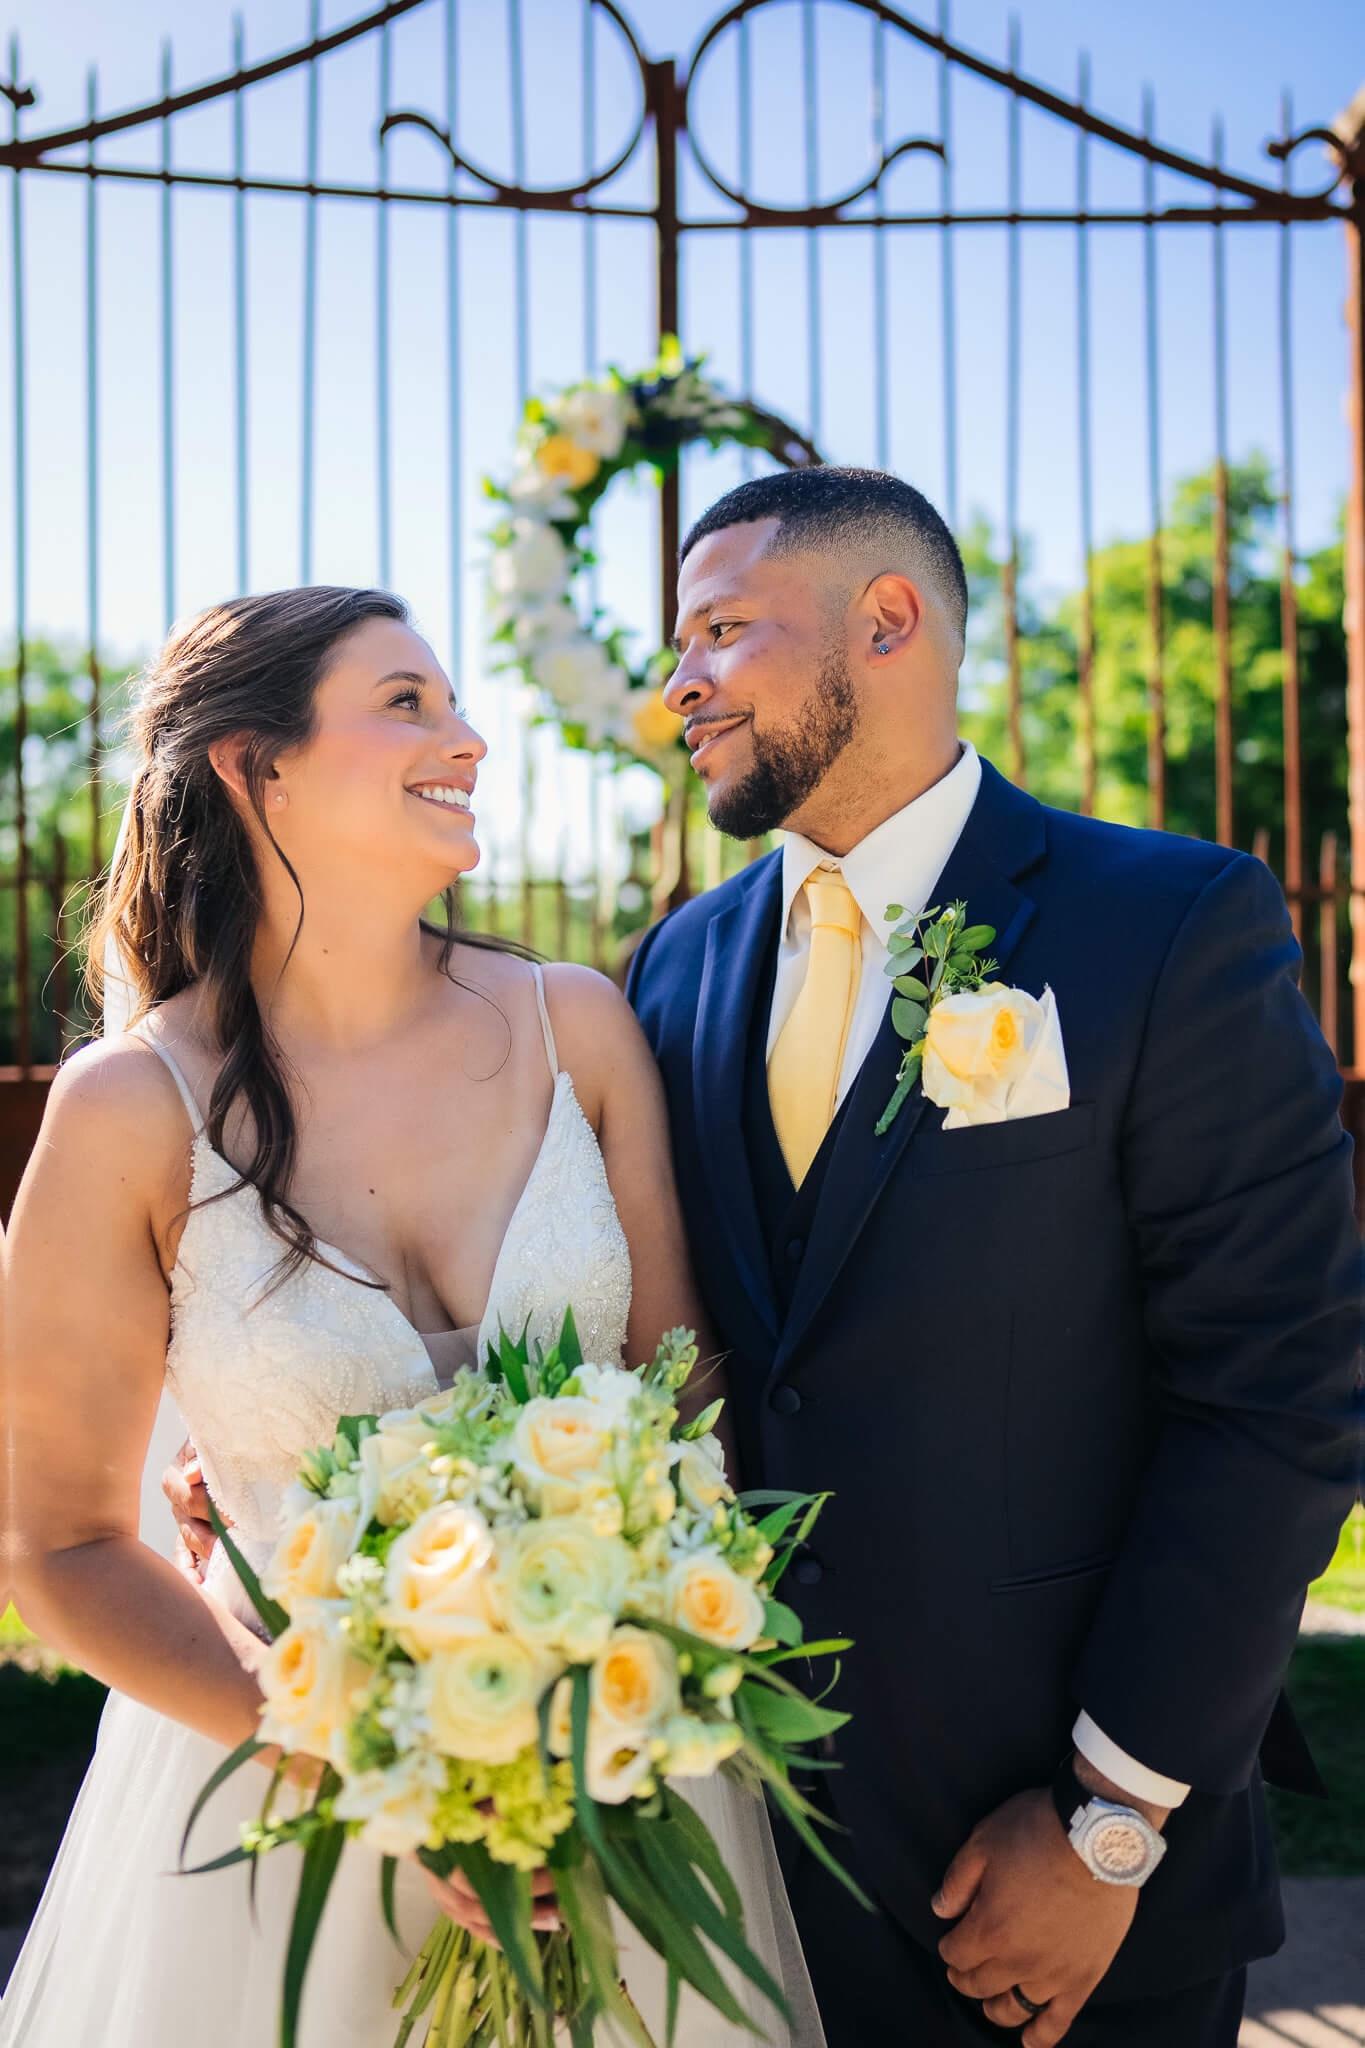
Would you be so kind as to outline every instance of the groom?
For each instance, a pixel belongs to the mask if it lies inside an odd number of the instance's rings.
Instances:
[[[1328,1558],[1349,1503],[1360,1264],[1336,1067],[1296,987],[1297,954],[1280,890],[1260,862],[1211,844],[1123,829],[1044,808],[958,741],[954,717],[968,594],[954,538],[920,493],[889,475],[826,467],[745,483],[698,521],[682,548],[676,671],[668,687],[717,828],[743,840],[783,827],[783,849],[665,919],[638,948],[629,993],[662,1068],[695,1264],[727,1365],[746,1483],[834,1494],[784,1587],[812,1637],[854,1637],[837,1702],[852,1713],[819,1796],[846,1833],[831,1840],[880,1908],[869,1916],[801,1850],[787,1876],[831,2048],[951,2048],[1021,2035],[1028,2048],[1233,2048],[1249,1959],[1275,1950],[1283,1930],[1260,1768],[1306,1791],[1316,1775],[1280,1692],[1307,1584]],[[962,900],[970,923],[994,926],[995,980],[1057,1002],[1070,1102],[1052,1112],[952,1128],[917,1087],[879,1138],[904,1046],[888,1012],[888,904],[912,913]]]

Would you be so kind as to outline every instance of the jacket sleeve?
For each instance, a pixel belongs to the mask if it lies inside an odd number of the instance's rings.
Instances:
[[[1178,928],[1155,987],[1121,1137],[1126,1209],[1141,1265],[1159,1429],[1123,1544],[1081,1654],[1074,1689],[1082,1706],[1114,1741],[1155,1770],[1212,1794],[1230,1794],[1248,1782],[1296,1637],[1306,1585],[1328,1562],[1352,1498],[1357,1445],[1352,1398],[1361,1334],[1361,1249],[1353,1214],[1351,1144],[1338,1118],[1341,1089],[1335,1063],[1297,986],[1299,955],[1279,887],[1261,862],[1237,855],[1205,886]]]

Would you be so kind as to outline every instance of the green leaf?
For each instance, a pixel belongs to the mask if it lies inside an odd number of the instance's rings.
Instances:
[[[799,1616],[789,1607],[774,1599],[768,1599],[765,1603],[763,1633],[788,1647],[801,1643],[803,1629]]]
[[[560,1359],[568,1374],[572,1373],[585,1361],[577,1331],[572,1306],[566,1308],[558,1344]]]
[[[277,1637],[288,1627],[290,1618],[285,1608],[264,1593],[256,1573],[247,1562],[229,1533],[215,1504],[210,1498],[208,1505],[211,1524],[256,1612],[272,1638]]]
[[[337,1823],[320,1829],[304,1849],[303,1864],[286,1955],[280,2037],[280,2048],[296,2048],[304,1981],[321,1917],[346,1838],[343,1824]],[[336,1786],[335,1773],[324,1774],[323,1785],[330,1776]]]
[[[252,1735],[247,1738],[217,1767],[199,1793],[192,1807],[183,1832],[178,1861],[183,1871],[184,1857],[195,1821],[215,1791],[242,1766],[268,1746]]]
[[[954,950],[962,950],[977,952],[994,942],[997,935],[996,928],[987,924],[972,925],[957,934],[954,941]]]
[[[619,1958],[610,1920],[608,1897],[600,1871],[590,1856],[571,1863],[564,1860],[558,1843],[550,1861],[555,1874],[558,1903],[574,1948],[577,1963],[586,1976],[594,2005],[640,2048],[654,2048],[653,2041],[635,2009],[621,1994]],[[594,2040],[596,2012],[591,2012],[587,2031],[580,2036],[586,2043]],[[575,2048],[580,2035],[573,2034]]]
[[[909,1058],[903,1068],[895,1090],[875,1128],[874,1135],[880,1137],[885,1135],[911,1093],[918,1079],[921,1062],[921,1055],[915,1054]]]
[[[898,922],[905,914],[904,906],[898,904],[888,904],[885,908],[884,916],[887,922],[892,923]]]
[[[853,1639],[839,1638],[827,1638],[786,1648],[751,1653],[753,1662],[765,1668],[799,1658],[811,1661],[820,1656],[839,1654],[853,1647]]]
[[[893,974],[892,979],[895,992],[912,1000],[918,1000],[928,1003],[928,990],[926,984],[917,977],[909,974]]]
[[[477,1893],[508,1962],[524,1995],[535,2005],[544,2007],[545,1997],[539,1954],[532,1926],[532,1901],[529,1875],[493,1859],[481,1843],[454,1845],[451,1867],[460,1868]]]
[[[800,1695],[795,1696],[770,1690],[760,1682],[750,1680],[744,1686],[749,1716],[757,1730],[771,1745],[813,1743],[847,1725],[850,1715],[821,1707]]]
[[[900,1036],[908,1040],[916,1040],[924,1034],[927,1016],[927,1003],[922,1004],[912,1001],[901,995],[893,996],[891,1007],[892,1026]]]
[[[753,1983],[784,2018],[789,2017],[781,1989],[744,1939],[742,1912],[737,1921],[721,1910],[707,1887],[697,1879],[691,1863],[678,1853],[669,1854],[668,1823],[643,1826],[639,1839],[643,1856],[661,1887],[666,1887],[693,1925]],[[741,2013],[742,2023],[762,2040],[759,2026]],[[676,1846],[681,1848],[683,1837],[676,1837]]]
[[[376,1432],[378,1417],[372,1414],[343,1415],[338,1421],[335,1434],[348,1442],[354,1455],[358,1457],[360,1444],[367,1437]]]
[[[206,1863],[186,1869],[182,1866],[179,1874],[188,1875],[204,1874],[232,1866],[238,1863],[249,1860],[255,1863],[256,1851],[239,1846]]]
[[[924,934],[923,947],[925,956],[932,959],[941,959],[947,951],[951,934],[949,928],[940,922],[930,927]]]
[[[793,1500],[774,1510],[758,1522],[757,1527],[760,1535],[770,1544],[776,1544],[785,1533],[804,1505],[800,1500]]]
[[[381,1908],[386,1926],[395,1942],[401,1944],[395,1914],[396,1857],[385,1855],[381,1864]]]
[[[913,951],[919,952],[912,932],[892,932],[888,942],[888,950],[898,957]],[[932,933],[926,935],[925,944],[927,946]]]

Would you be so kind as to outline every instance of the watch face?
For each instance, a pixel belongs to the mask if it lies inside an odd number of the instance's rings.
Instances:
[[[1144,1834],[1126,1818],[1115,1816],[1101,1819],[1088,1834],[1086,1846],[1098,1870],[1111,1880],[1132,1881],[1143,1873],[1150,1860],[1150,1849]]]

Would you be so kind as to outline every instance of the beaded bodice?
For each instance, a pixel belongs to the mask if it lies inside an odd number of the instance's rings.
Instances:
[[[172,1070],[195,1125],[190,1206],[171,1279],[171,1334],[166,1363],[167,1382],[198,1451],[210,1493],[251,1551],[275,1540],[282,1496],[306,1449],[329,1441],[341,1414],[410,1407],[436,1394],[438,1384],[424,1342],[387,1293],[365,1283],[364,1269],[335,1247],[318,1243],[330,1266],[310,1261],[275,1285],[283,1245],[266,1224],[257,1193],[209,1143],[187,1082],[164,1045],[146,1028],[141,1034]],[[559,1070],[542,998],[542,1018],[555,1082],[543,1143],[501,1245],[474,1355],[480,1359],[501,1325],[550,1345],[568,1304],[573,1307],[586,1357],[616,1362],[624,1347],[631,1290],[629,1253],[594,1132],[580,1108],[569,1073]]]

